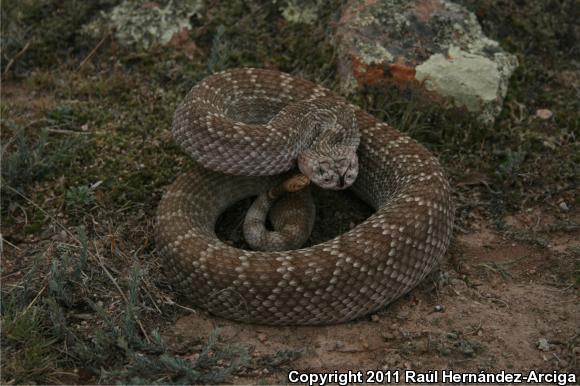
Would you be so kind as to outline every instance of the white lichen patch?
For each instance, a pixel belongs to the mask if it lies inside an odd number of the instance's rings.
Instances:
[[[499,86],[499,72],[494,62],[482,56],[463,51],[456,47],[451,47],[447,56],[440,54],[435,54],[422,64],[416,67],[416,79],[424,83],[426,88],[441,95],[453,98],[473,112],[481,111],[481,102],[488,102],[495,99]]]
[[[321,4],[321,0],[316,0],[315,2],[309,1],[306,2],[302,1],[292,0],[288,0],[286,4],[280,8],[283,18],[292,23],[302,23],[312,25],[318,18],[318,10]]]
[[[170,1],[165,5],[154,4],[146,1],[131,1],[127,0],[107,12],[101,12],[98,18],[83,27],[83,31],[93,36],[101,36],[109,31],[113,32],[114,36],[119,43],[125,46],[146,50],[156,44],[166,45],[175,34],[191,27],[190,18],[199,12],[203,6],[203,0]]]
[[[381,63],[386,61],[391,63],[394,59],[394,56],[378,42],[373,45],[362,43],[357,45],[357,47],[359,50],[360,56],[362,60],[365,64],[376,64]]]
[[[416,79],[424,84],[428,90],[442,96],[451,98],[457,105],[466,107],[471,112],[479,113],[482,121],[491,121],[500,107],[497,101],[503,99],[507,90],[507,79],[506,75],[512,72],[516,64],[512,56],[497,53],[495,62],[482,55],[466,52],[455,46],[450,46],[447,56],[440,54],[435,54],[416,68]]]

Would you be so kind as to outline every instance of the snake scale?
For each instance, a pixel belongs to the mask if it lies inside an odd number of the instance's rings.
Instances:
[[[172,131],[175,140],[196,162],[191,170],[178,177],[161,198],[157,214],[156,241],[168,278],[191,302],[215,315],[242,322],[279,325],[331,324],[349,321],[378,310],[412,289],[440,262],[450,242],[453,225],[454,211],[449,184],[437,159],[422,145],[320,85],[278,71],[261,69],[235,69],[212,75],[195,85],[175,111]],[[348,165],[337,166],[342,174],[332,176],[324,171],[313,180],[322,187],[331,178],[345,186],[350,185],[355,194],[376,209],[369,218],[336,238],[308,248],[273,252],[254,251],[238,249],[218,239],[214,230],[217,217],[236,201],[262,193],[283,179],[279,174],[296,167],[297,159],[317,148],[324,139],[320,131],[325,125],[334,129],[333,137],[326,140],[326,147],[338,142],[343,150],[327,149],[344,155],[357,148],[354,160]]]

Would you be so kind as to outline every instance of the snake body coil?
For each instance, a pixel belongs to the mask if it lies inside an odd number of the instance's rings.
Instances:
[[[193,303],[218,316],[244,322],[285,325],[338,323],[348,321],[377,310],[410,290],[428,274],[442,258],[450,242],[454,213],[449,186],[439,163],[423,146],[321,86],[277,71],[252,69],[238,69],[215,74],[196,85],[176,110],[172,132],[180,146],[198,162],[193,169],[180,177],[169,187],[158,207],[156,237],[158,249],[165,262],[168,277]],[[282,173],[295,166],[297,156],[312,139],[304,126],[283,124],[297,115],[305,115],[309,105],[318,101],[326,105],[335,104],[337,112],[350,110],[360,133],[358,152],[359,175],[351,189],[377,211],[356,227],[333,239],[308,248],[277,252],[260,252],[237,249],[219,240],[214,231],[216,219],[228,206],[241,199],[262,193],[282,180],[280,176],[263,176]]]

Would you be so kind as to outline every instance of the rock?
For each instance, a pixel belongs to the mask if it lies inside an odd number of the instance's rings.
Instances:
[[[547,109],[539,109],[537,110],[535,115],[539,118],[545,120],[549,119],[553,116],[553,112],[551,110]]]
[[[561,201],[559,204],[559,207],[561,210],[566,212],[569,211],[569,207],[565,201]]]
[[[146,50],[157,44],[166,45],[183,39],[184,30],[188,32],[191,27],[190,18],[201,10],[203,4],[203,0],[171,1],[164,6],[154,2],[146,1],[132,1],[126,0],[106,12],[101,12],[97,18],[83,27],[83,32],[95,37],[103,37],[109,30],[114,31],[114,37],[121,45],[142,50]]]
[[[443,312],[445,309],[443,305],[437,305],[435,306],[434,307],[434,311],[437,312]]]
[[[259,333],[258,335],[258,339],[261,343],[265,343],[268,339],[268,336],[267,335],[263,333]]]
[[[510,77],[517,65],[517,57],[503,51],[497,43],[484,35],[475,15],[464,8],[448,0],[351,0],[344,9],[336,31],[336,43],[340,56],[339,69],[342,91],[349,94],[362,86],[369,85],[390,87],[391,85],[406,86],[417,91],[418,95],[432,102],[448,105],[451,100],[451,105],[466,109],[484,122],[492,123],[501,110]]]
[[[380,335],[382,335],[382,337],[385,341],[389,341],[395,339],[395,335],[392,333],[388,332],[384,332]]]
[[[549,351],[550,349],[550,345],[546,338],[539,338],[538,341],[536,345],[539,350],[542,351]]]

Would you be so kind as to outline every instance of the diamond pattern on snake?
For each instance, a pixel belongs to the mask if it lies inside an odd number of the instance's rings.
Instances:
[[[443,258],[451,239],[454,213],[450,187],[439,161],[422,145],[320,85],[278,71],[248,68],[229,70],[209,76],[192,88],[175,112],[172,130],[175,141],[196,163],[191,170],[179,176],[164,194],[157,211],[156,241],[168,278],[192,303],[218,316],[241,322],[278,325],[313,325],[347,322],[378,310],[414,288]],[[314,210],[306,188],[294,193],[286,193],[280,188],[309,183],[328,189],[350,189],[376,210],[368,219],[335,238],[307,248],[300,248],[314,221]],[[247,217],[244,232],[260,250],[237,249],[220,240],[215,233],[215,224],[219,215],[235,202],[256,195],[260,197]],[[263,228],[264,212],[272,204],[274,233]],[[286,180],[288,172],[296,168],[301,172],[297,180]]]

